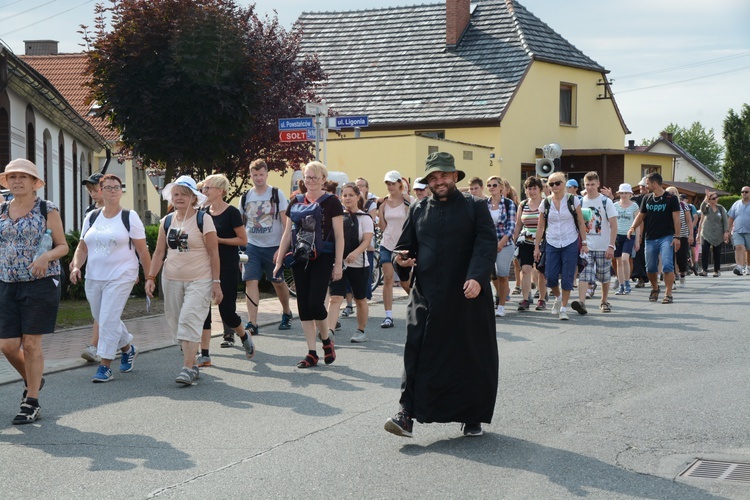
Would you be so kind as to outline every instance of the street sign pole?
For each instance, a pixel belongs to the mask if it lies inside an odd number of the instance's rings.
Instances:
[[[326,166],[328,165],[327,160],[327,123],[324,124],[326,125],[325,129],[325,133],[323,139],[323,162]],[[327,122],[327,117],[324,117],[324,119]]]
[[[315,119],[315,128],[316,132],[315,145],[315,157],[316,161],[320,161],[319,156],[319,149],[320,127],[320,123],[319,114],[316,114]]]

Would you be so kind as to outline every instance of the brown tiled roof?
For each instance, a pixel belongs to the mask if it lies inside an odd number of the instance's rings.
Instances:
[[[85,85],[87,78],[85,73],[86,67],[86,55],[82,53],[76,54],[61,54],[42,56],[18,56],[20,58],[49,81],[81,116],[85,118],[107,141],[117,141],[119,137],[118,133],[107,126],[106,122],[100,118],[88,116],[91,105],[88,98],[89,90]]]

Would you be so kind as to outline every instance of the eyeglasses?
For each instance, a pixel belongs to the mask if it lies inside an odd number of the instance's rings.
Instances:
[[[104,191],[110,192],[115,191],[119,191],[123,188],[122,187],[118,185],[116,186],[105,186],[101,188]]]
[[[204,186],[201,188],[201,192],[207,192],[209,190],[213,188],[217,188],[218,187],[210,186]]]
[[[488,189],[489,188],[493,188],[498,187],[501,185],[497,184],[487,184]]]
[[[320,178],[322,177],[312,176],[305,176],[304,179],[305,182],[316,182],[322,179]]]
[[[750,191],[741,191],[742,194],[746,194],[750,193]]]
[[[552,187],[555,187],[563,184],[563,181],[556,181],[554,182],[548,182],[548,185]]]

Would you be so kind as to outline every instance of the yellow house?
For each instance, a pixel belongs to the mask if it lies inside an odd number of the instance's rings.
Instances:
[[[369,116],[369,127],[330,132],[325,153],[330,169],[346,171],[351,179],[362,175],[376,185],[388,170],[395,169],[411,180],[422,173],[426,156],[433,151],[450,151],[469,177],[500,175],[518,187],[534,170],[543,145],[554,142],[563,146],[562,170],[577,179],[590,170],[598,171],[604,185],[616,187],[621,182],[637,183],[644,174],[656,170],[669,180],[674,155],[649,153],[624,145],[628,131],[610,89],[607,70],[577,49],[515,0],[486,0],[474,5],[468,0],[448,0],[444,3],[342,12],[303,13],[298,21],[303,33],[302,53],[316,54],[329,77],[320,93],[332,113],[342,116]]]

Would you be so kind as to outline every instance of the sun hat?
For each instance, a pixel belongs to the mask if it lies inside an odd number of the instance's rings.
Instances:
[[[647,187],[647,177],[644,176],[638,184],[638,185],[643,187]]]
[[[464,172],[456,169],[454,156],[446,152],[437,152],[435,153],[431,153],[427,158],[425,166],[425,173],[423,177],[423,181],[428,181],[430,175],[435,172],[458,172],[458,181],[461,181],[465,176]]]
[[[628,193],[633,194],[632,187],[630,184],[626,183],[622,183],[619,187],[617,193]]]
[[[566,188],[573,187],[574,187],[578,188],[579,186],[578,182],[574,179],[569,179],[566,183]]]
[[[7,175],[10,173],[24,173],[36,178],[33,189],[36,190],[41,188],[46,184],[39,176],[36,165],[30,161],[26,159],[19,158],[14,160],[7,164],[4,172],[0,174],[0,186],[9,187],[7,180]]]
[[[105,175],[101,173],[95,173],[83,180],[81,184],[84,185],[88,184],[95,185],[99,185],[99,183],[100,179]]]
[[[189,176],[185,175],[181,176],[173,182],[167,184],[162,190],[162,196],[164,200],[171,202],[173,186],[183,186],[188,188],[197,196],[199,205],[202,205],[206,201],[207,197],[198,190],[195,181]]]
[[[414,182],[412,186],[413,189],[418,189],[423,190],[428,187],[426,183],[424,183],[424,179],[421,177],[419,177],[414,180]]]
[[[394,170],[391,170],[385,174],[384,181],[385,182],[397,182],[401,180],[402,179],[401,175],[398,171]]]

